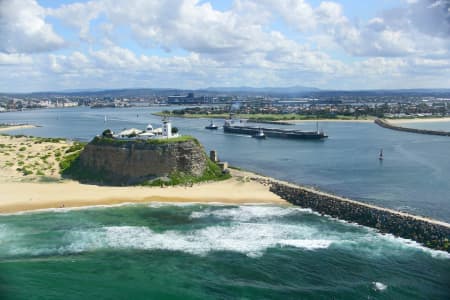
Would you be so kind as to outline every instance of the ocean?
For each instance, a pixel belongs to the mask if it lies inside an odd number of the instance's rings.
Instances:
[[[427,249],[412,242],[377,233],[372,229],[321,216],[307,209],[266,205],[239,205],[169,204],[154,203],[70,210],[59,210],[1,216],[0,221],[0,290],[3,299],[406,299],[448,299],[450,292],[450,254]]]
[[[245,205],[166,204],[154,203],[80,209],[61,209],[0,216],[0,299],[295,299],[450,299],[450,257],[448,253],[428,249],[410,241],[380,234],[369,228],[318,215],[310,210],[291,206]],[[450,138],[391,131],[369,123],[344,122],[319,123],[330,137],[322,141],[255,140],[245,136],[224,134],[221,130],[213,132],[204,129],[209,119],[173,119],[173,123],[182,133],[196,136],[208,150],[217,149],[220,158],[234,165],[280,179],[312,186],[361,201],[450,221],[450,162],[449,158]],[[107,127],[117,131],[126,127],[145,128],[148,123],[159,125],[160,118],[149,114],[162,108],[93,109],[79,108],[29,111],[0,114],[0,122],[32,123],[43,127],[13,131],[8,133],[67,138],[87,141]],[[290,127],[313,130],[317,124],[304,122]],[[381,163],[377,157],[380,149],[384,150],[385,158]]]

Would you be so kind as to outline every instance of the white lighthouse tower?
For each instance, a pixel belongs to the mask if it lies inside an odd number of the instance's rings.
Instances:
[[[172,128],[171,123],[167,117],[164,117],[162,123],[163,121],[162,134],[163,138],[171,138],[172,136]]]

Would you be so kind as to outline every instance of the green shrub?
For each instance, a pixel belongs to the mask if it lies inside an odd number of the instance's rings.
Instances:
[[[75,152],[67,155],[62,158],[59,164],[60,169],[62,173],[72,165],[75,160],[79,157],[80,153],[81,152]]]
[[[65,152],[65,153],[69,153],[82,150],[85,147],[86,143],[78,142],[74,142],[74,144],[68,148]]]
[[[25,174],[25,176],[33,174],[33,172],[32,171],[25,168],[22,168],[22,172],[24,176]]]
[[[228,173],[222,173],[221,169],[215,163],[208,159],[206,168],[204,172],[201,176],[195,176],[181,172],[174,172],[170,174],[168,180],[164,180],[160,178],[142,183],[141,185],[148,186],[170,186],[186,184],[190,184],[207,181],[218,181],[228,179],[232,176]]]

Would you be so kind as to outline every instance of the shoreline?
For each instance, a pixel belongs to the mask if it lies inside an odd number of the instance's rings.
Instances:
[[[384,119],[391,123],[398,124],[417,123],[425,123],[444,122],[450,122],[450,117],[443,117],[441,118],[422,118],[402,119]]]
[[[49,183],[29,182],[0,182],[0,189],[2,193],[0,197],[0,214],[7,214],[48,209],[69,208],[86,207],[100,205],[115,205],[125,203],[142,203],[161,202],[174,203],[178,202],[193,203],[253,204],[266,204],[289,205],[285,200],[269,191],[269,187],[258,182],[248,180],[243,176],[232,170],[233,178],[223,181],[199,183],[189,187],[184,186],[162,187],[131,186],[126,187],[100,186],[83,184],[69,180]]]
[[[284,122],[293,123],[291,124],[301,123],[322,122],[327,122],[325,123],[332,122],[337,122],[342,123],[340,122],[347,123],[370,123],[374,122],[375,119],[329,119],[319,119],[315,120],[309,119],[307,120],[287,120],[282,122]],[[277,122],[279,121],[274,121]]]
[[[307,122],[325,122],[362,123],[370,123],[375,121],[377,117],[371,116],[364,119],[335,119],[331,118],[315,119],[293,119],[267,120],[261,119],[261,123],[267,122],[280,123],[286,123],[293,124]],[[422,118],[403,118],[385,119],[392,123],[419,123],[446,122],[450,122],[450,117],[426,117]],[[189,114],[187,115],[172,115],[171,117],[175,118],[188,119],[228,119],[228,116],[220,116],[214,115],[210,116],[202,115]],[[241,119],[250,120],[256,122],[257,118],[247,116]],[[160,116],[163,114],[153,113],[153,115]]]
[[[15,130],[22,129],[35,128],[39,126],[26,124],[22,124],[20,125],[12,125],[10,126],[8,125],[4,127],[0,127],[0,132],[3,131]]]

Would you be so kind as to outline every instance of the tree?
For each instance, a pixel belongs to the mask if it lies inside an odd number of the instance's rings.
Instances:
[[[172,127],[171,132],[173,134],[179,133],[177,132],[179,131],[177,127]]]
[[[107,129],[103,131],[102,136],[106,138],[113,138],[113,132],[109,129]]]

